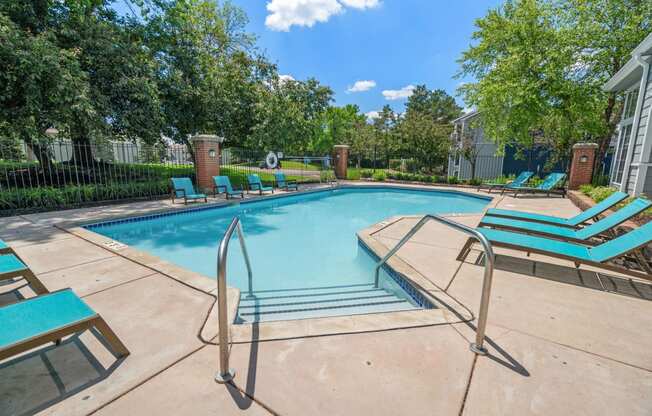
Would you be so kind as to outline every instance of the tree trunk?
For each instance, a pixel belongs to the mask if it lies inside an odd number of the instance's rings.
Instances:
[[[604,113],[604,119],[609,128],[606,135],[598,139],[598,150],[594,162],[593,177],[595,178],[604,159],[615,130],[615,124],[611,120],[616,103],[615,94],[610,94]],[[613,159],[611,163],[614,163]]]

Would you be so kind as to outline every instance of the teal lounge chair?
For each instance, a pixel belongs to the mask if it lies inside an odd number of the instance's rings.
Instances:
[[[257,174],[249,174],[247,177],[248,183],[248,187],[249,191],[258,191],[261,195],[265,192],[269,192],[273,193],[274,191],[273,187],[264,185]]]
[[[595,245],[592,239],[609,232],[609,237],[613,237],[615,234],[614,230],[617,226],[646,210],[652,205],[652,201],[643,198],[639,198],[612,214],[596,222],[581,229],[575,229],[559,226],[491,216],[484,216],[480,222],[480,226],[498,229],[504,229],[531,234],[536,234],[568,241],[572,241],[590,245]]]
[[[186,204],[190,201],[200,200],[202,199],[207,203],[207,196],[204,194],[196,192],[191,180],[187,176],[182,178],[171,178],[172,186],[172,201],[174,204],[175,198],[184,199],[184,204]]]
[[[230,197],[239,196],[244,199],[244,194],[242,190],[237,189],[237,190],[232,187],[230,180],[228,176],[213,176],[214,184],[214,197],[221,193],[225,193],[227,200]]]
[[[104,337],[119,358],[129,354],[128,350],[99,314],[94,311],[82,300],[73,293],[71,289],[64,289],[0,307],[0,361],[53,341],[58,344],[62,337],[95,327]]]
[[[278,172],[274,174],[276,182],[278,188],[281,189],[288,191],[295,190],[293,191],[298,191],[298,185],[296,181],[294,180],[286,180],[285,174],[282,172]]]
[[[49,292],[43,284],[25,264],[14,254],[4,254],[0,256],[0,280],[7,280],[21,277],[26,280],[37,294],[44,294]]]
[[[577,228],[578,226],[591,220],[597,220],[602,213],[629,197],[628,193],[620,192],[615,192],[607,198],[592,207],[573,217],[569,218],[563,218],[552,216],[525,212],[494,208],[487,209],[486,215],[497,217],[510,218],[526,221],[551,224],[566,227]]]
[[[0,240],[0,254],[8,254],[13,253],[13,252],[12,248],[5,243],[1,238]]]
[[[646,259],[641,255],[640,250],[652,241],[652,221],[627,233],[606,242],[590,247],[580,244],[501,230],[482,228],[477,228],[490,242],[494,246],[501,247],[531,253],[537,253],[551,257],[569,260],[574,262],[577,269],[582,264],[594,266],[604,269],[622,273],[648,280],[652,280],[652,268]],[[635,270],[613,263],[615,259],[635,260],[643,271]],[[463,262],[468,255],[475,239],[469,238],[456,259]]]
[[[541,184],[535,187],[519,186],[503,188],[502,193],[513,190],[515,198],[520,193],[534,193],[545,194],[549,197],[553,193],[560,194],[565,198],[566,190],[562,187],[566,177],[566,174],[557,172],[553,172],[547,176]]]
[[[493,189],[507,189],[520,187],[525,186],[530,179],[535,173],[528,171],[524,171],[519,174],[514,180],[508,183],[483,183],[478,186],[477,190],[479,191],[483,188],[488,188],[488,193],[491,193]]]

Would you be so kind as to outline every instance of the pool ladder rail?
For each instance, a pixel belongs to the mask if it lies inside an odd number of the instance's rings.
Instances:
[[[490,295],[493,277],[494,261],[494,254],[490,242],[479,232],[472,228],[438,215],[430,214],[425,216],[406,233],[401,239],[377,264],[375,270],[374,286],[379,287],[379,273],[383,265],[429,221],[438,222],[463,232],[480,242],[484,250],[484,275],[480,308],[475,342],[470,344],[470,350],[479,355],[487,355],[488,352],[484,345]],[[217,256],[217,293],[219,331],[218,335],[220,352],[220,367],[215,376],[215,381],[219,383],[226,383],[232,380],[235,374],[234,370],[229,368],[229,327],[227,314],[226,277],[226,268],[229,242],[236,231],[248,273],[248,293],[252,295],[252,270],[241,225],[238,217],[234,217],[226,231],[219,245]]]
[[[238,238],[248,273],[248,286],[249,294],[252,294],[252,272],[251,265],[246,247],[243,231],[238,217],[235,216],[226,231],[218,247],[217,260],[217,275],[218,321],[218,334],[220,353],[220,367],[219,371],[215,376],[215,381],[222,384],[231,381],[235,375],[235,371],[229,368],[229,324],[228,324],[226,272],[228,249],[229,243],[233,235],[234,231],[237,232]]]
[[[490,243],[483,234],[472,228],[438,215],[430,214],[425,216],[410,229],[401,239],[377,264],[375,271],[374,286],[379,287],[379,273],[383,265],[429,221],[433,221],[438,222],[465,233],[479,241],[483,247],[484,253],[484,275],[480,308],[475,342],[470,344],[470,349],[475,353],[479,355],[487,355],[488,351],[484,346],[485,332],[486,331],[487,319],[493,275],[495,257]]]

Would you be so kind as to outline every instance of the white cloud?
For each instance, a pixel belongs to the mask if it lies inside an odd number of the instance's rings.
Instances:
[[[265,21],[266,26],[272,30],[281,31],[288,31],[292,25],[312,27],[316,22],[326,22],[331,16],[342,12],[342,5],[336,0],[271,0],[266,7],[269,13]]]
[[[416,87],[413,85],[408,85],[398,90],[386,90],[382,91],[382,95],[388,100],[397,100],[404,99],[410,97],[413,93],[413,91]]]
[[[289,31],[293,25],[300,26],[312,27],[315,23],[328,21],[331,16],[342,13],[346,7],[362,10],[373,8],[380,5],[380,0],[272,0],[267,3],[266,7],[269,13],[266,18],[265,23],[268,28],[277,31]]]
[[[380,4],[380,0],[340,0],[341,3],[345,6],[353,8],[360,9],[372,8],[376,7]]]
[[[370,111],[366,113],[365,114],[365,115],[368,121],[371,121],[379,117],[379,112],[377,111]]]
[[[351,93],[368,91],[376,86],[376,82],[372,80],[359,80],[361,81],[356,81],[353,86],[349,86],[347,90],[347,92]]]
[[[280,83],[284,83],[290,81],[295,81],[295,79],[293,76],[286,74],[282,75],[279,75],[279,79]]]

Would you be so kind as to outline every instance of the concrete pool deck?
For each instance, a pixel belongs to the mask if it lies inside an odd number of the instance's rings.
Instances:
[[[568,262],[496,248],[497,263],[489,313],[489,357],[477,357],[467,348],[474,335],[473,321],[445,319],[418,327],[324,336],[318,331],[334,317],[303,321],[307,336],[298,336],[289,323],[285,339],[250,342],[266,338],[264,325],[249,325],[246,334],[232,334],[239,341],[231,346],[231,365],[236,371],[235,385],[218,385],[212,380],[218,364],[218,347],[207,341],[215,337],[215,318],[212,313],[214,283],[172,268],[153,259],[138,263],[117,251],[94,243],[58,227],[78,221],[91,221],[169,209],[169,200],[89,208],[0,219],[0,237],[9,242],[50,290],[70,287],[107,320],[133,354],[118,362],[104,347],[99,338],[89,331],[68,339],[59,348],[50,345],[0,363],[0,415],[21,414],[109,415],[122,414],[270,414],[293,415],[320,414],[435,414],[440,415],[611,414],[648,415],[652,413],[652,333],[652,285],[611,273],[598,275],[586,267],[580,274]],[[474,254],[463,265],[454,260],[466,237],[444,226],[429,222],[398,254],[397,261],[420,278],[424,291],[456,301],[451,310],[477,316],[482,278],[482,266],[474,263]],[[528,210],[567,217],[579,212],[568,199],[496,197],[493,204],[503,208]],[[369,232],[375,251],[389,250],[417,219],[406,217]],[[381,321],[389,328],[401,315],[393,313],[347,317],[347,324],[367,328]],[[0,287],[0,305],[34,293],[21,281]],[[455,220],[475,226],[481,215],[464,215]],[[200,333],[207,316],[210,324]]]

